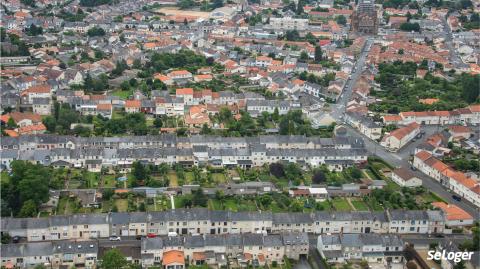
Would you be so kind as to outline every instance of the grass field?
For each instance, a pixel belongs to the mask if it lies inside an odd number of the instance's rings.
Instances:
[[[133,90],[130,90],[124,91],[120,89],[119,89],[117,90],[116,90],[111,93],[112,95],[120,97],[120,98],[126,100],[124,99],[128,99],[129,96],[133,94]]]
[[[369,209],[368,205],[364,202],[361,200],[351,200],[352,205],[355,207],[355,210],[360,211],[368,211]]]
[[[335,209],[339,211],[351,211],[352,209],[346,200],[342,198],[335,198],[332,200],[332,204]]]
[[[2,171],[0,174],[0,181],[3,183],[8,183],[10,178],[9,177],[8,172],[6,171]]]
[[[178,179],[177,175],[174,171],[170,171],[167,175],[167,176],[169,180],[169,185],[172,187],[177,187],[178,185]]]
[[[103,177],[104,183],[104,187],[116,187],[116,182],[115,175],[104,175]]]
[[[224,183],[226,182],[226,178],[224,174],[220,173],[212,173],[212,178],[215,183]]]
[[[127,199],[118,199],[116,200],[115,201],[115,205],[117,206],[118,212],[126,212],[128,208],[128,203]]]

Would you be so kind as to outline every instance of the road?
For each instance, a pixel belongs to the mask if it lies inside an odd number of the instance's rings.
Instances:
[[[408,144],[398,152],[394,153],[387,151],[376,142],[371,140],[355,129],[348,126],[347,127],[350,133],[355,134],[364,138],[367,150],[371,153],[383,159],[396,167],[408,167],[412,166],[409,162],[411,156],[414,152],[414,149],[421,143],[423,139],[419,139],[416,141]],[[342,94],[336,104],[331,106],[331,116],[339,122],[343,122],[346,106],[351,97],[353,87],[360,76],[365,66],[365,63],[368,52],[373,42],[373,38],[368,38],[361,52],[355,65],[355,71],[351,74],[351,78],[347,83]],[[479,220],[480,216],[479,208],[464,199],[460,202],[453,199],[452,194],[443,186],[438,182],[419,171],[414,171],[415,175],[422,180],[422,185],[427,189],[437,194],[449,204],[455,204]],[[426,137],[440,130],[438,126],[422,126],[424,132]],[[449,35],[451,41],[451,32],[448,27],[447,37]],[[454,52],[451,57],[459,57]],[[453,45],[449,41],[450,46]]]
[[[332,109],[331,114],[333,118],[338,119],[342,118],[345,112],[346,106],[351,97],[354,85],[360,76],[362,72],[365,65],[366,58],[371,47],[373,43],[373,39],[369,37],[366,41],[364,46],[356,62],[354,71],[351,75],[345,86],[343,91],[339,98],[335,104],[331,106]]]
[[[441,21],[442,21],[445,40],[444,43],[446,47],[449,51],[450,52],[449,57],[450,62],[453,63],[454,68],[456,69],[460,69],[467,66],[461,59],[458,54],[453,45],[453,37],[451,29],[447,22],[446,18],[442,16]]]

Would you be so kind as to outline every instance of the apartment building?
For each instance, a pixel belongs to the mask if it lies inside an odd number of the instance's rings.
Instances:
[[[296,30],[300,31],[307,30],[308,26],[308,19],[297,19],[287,16],[286,17],[278,18],[271,17],[269,25],[272,29],[277,30],[285,31],[288,30]]]
[[[365,260],[371,263],[378,263],[382,264],[395,263],[402,263],[404,259],[403,256],[404,243],[398,235],[366,234],[336,234],[334,235],[319,235],[317,243],[317,248],[321,256],[329,263],[344,263],[350,260]]]

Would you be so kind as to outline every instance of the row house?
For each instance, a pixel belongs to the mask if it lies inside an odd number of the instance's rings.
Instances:
[[[366,116],[362,116],[362,114],[357,112],[347,112],[345,116],[345,121],[353,127],[360,131],[363,134],[369,138],[373,140],[377,140],[381,138],[382,132],[382,128],[379,124],[375,122],[370,118]]]
[[[363,234],[337,234],[335,235],[319,235],[317,243],[317,249],[322,257],[326,260],[327,263],[344,263],[351,260],[365,260],[370,263],[377,263],[384,264],[395,263],[399,264],[403,263],[404,241],[397,235]]]
[[[79,266],[87,269],[96,268],[98,249],[98,242],[94,241],[63,241],[59,242],[39,242],[31,243],[9,244],[1,244],[1,251],[2,255],[1,262],[2,267],[9,268],[32,268],[38,266],[43,266],[47,265],[51,268],[56,268],[67,267],[67,268]]]
[[[465,108],[456,109],[451,111],[433,111],[415,112],[411,111],[398,113],[402,120],[398,123],[407,124],[413,122],[424,125],[437,125],[460,124],[480,124],[480,105],[475,104],[469,106]]]
[[[432,211],[410,210],[392,210],[387,212],[388,216],[389,224],[389,233],[402,234],[410,234],[414,233],[421,234],[440,234],[444,232],[445,222],[444,215],[439,211]]]
[[[451,190],[459,196],[478,206],[480,205],[480,181],[466,175],[465,173],[454,170],[439,160],[432,156],[429,152],[423,151],[418,151],[414,157],[413,166],[442,184]]]
[[[312,233],[319,234],[356,233],[360,234],[379,233],[412,234],[435,234],[443,232],[445,225],[445,218],[442,211],[398,210],[390,210],[386,212],[333,212],[295,213],[245,212],[211,211],[205,208],[195,208],[191,209],[176,209],[167,211],[149,212],[90,214],[55,216],[44,218],[1,218],[1,232],[24,237],[30,242],[56,240],[103,238],[111,236],[145,236],[149,234],[162,235],[206,235],[243,234],[247,233],[264,234],[291,232]]]
[[[118,248],[120,252],[126,251],[127,246],[130,255],[139,257],[138,261],[144,268],[162,265],[166,268],[185,268],[185,264],[215,266],[236,263],[240,266],[255,264],[263,266],[270,265],[274,262],[278,264],[283,264],[285,258],[297,260],[308,255],[309,241],[306,233],[287,233],[276,235],[249,234],[238,235],[233,234],[221,235],[193,235],[182,237],[166,237],[144,238],[137,243],[128,242],[123,244],[114,242],[105,243],[91,240],[80,241],[41,242],[14,244],[1,244],[2,258],[1,263],[2,267],[28,268],[40,265],[56,268],[76,267],[89,268],[97,268],[106,250],[113,247]]]
[[[246,108],[249,113],[254,117],[259,115],[263,112],[274,113],[277,109],[281,116],[286,114],[292,110],[301,110],[301,104],[297,102],[286,101],[274,100],[248,100],[246,104]]]

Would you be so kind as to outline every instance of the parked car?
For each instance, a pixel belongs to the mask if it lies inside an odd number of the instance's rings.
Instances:
[[[147,236],[149,238],[155,238],[156,236],[156,234],[150,233],[148,233]]]
[[[461,197],[456,195],[452,195],[452,199],[453,199],[459,202],[461,201]]]
[[[121,241],[121,237],[117,236],[110,236],[109,239],[111,241]]]
[[[19,243],[20,241],[20,237],[18,236],[14,236],[12,239],[12,243]]]

